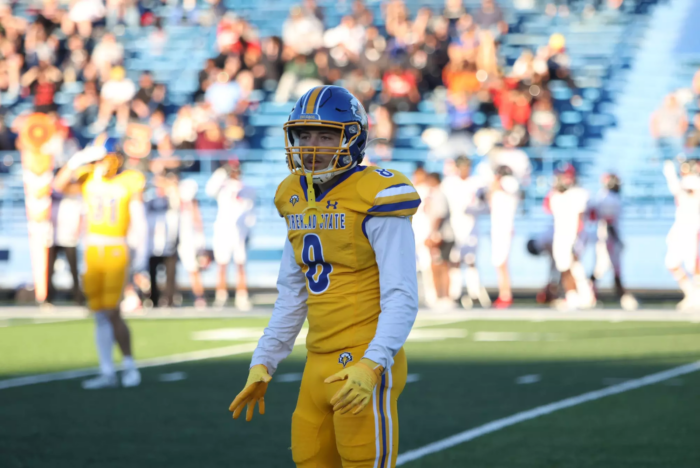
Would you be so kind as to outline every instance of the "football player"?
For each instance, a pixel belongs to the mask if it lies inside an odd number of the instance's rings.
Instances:
[[[550,193],[545,199],[545,210],[550,212],[553,217],[554,229],[552,245],[552,254],[556,268],[561,274],[561,279],[565,292],[565,307],[570,310],[593,307],[595,300],[591,285],[580,262],[583,247],[585,243],[585,215],[588,208],[589,192],[576,184],[576,172],[572,165],[568,164],[555,174],[554,185]]]
[[[694,288],[693,279],[698,279],[698,239],[700,235],[700,177],[698,173],[698,165],[696,161],[685,161],[680,168],[681,175],[679,179],[674,162],[668,159],[664,164],[663,170],[670,191],[675,198],[676,206],[675,220],[667,236],[667,253],[665,261],[667,267],[678,283],[685,297],[678,305],[680,310],[696,309],[700,304],[700,295]]]
[[[491,236],[492,264],[496,269],[498,277],[499,295],[494,304],[494,308],[507,308],[512,305],[513,300],[510,276],[508,266],[508,262],[514,229],[514,222],[520,198],[520,185],[509,166],[504,165],[496,167],[494,174],[488,193],[488,197],[491,214]]]
[[[638,303],[632,294],[626,292],[621,279],[621,255],[624,247],[620,233],[620,219],[622,214],[623,204],[620,194],[621,182],[618,176],[614,174],[604,174],[601,180],[603,187],[591,204],[590,208],[591,220],[597,221],[596,261],[593,273],[590,278],[595,290],[596,281],[604,276],[612,266],[614,276],[615,292],[624,310],[637,310]]]
[[[206,308],[206,301],[204,297],[204,289],[202,285],[198,255],[206,247],[206,243],[201,214],[196,196],[198,189],[198,183],[190,178],[179,182],[180,214],[180,218],[177,249],[179,258],[183,266],[189,275],[193,294],[195,298],[194,305],[196,309],[201,310]]]
[[[449,266],[450,254],[454,246],[454,233],[450,221],[450,212],[447,198],[440,187],[441,177],[439,173],[431,173],[426,176],[430,190],[426,196],[422,198],[430,234],[424,242],[429,249],[431,260],[431,267],[433,282],[437,297],[436,307],[443,310],[448,310],[454,307],[455,303],[449,296],[450,289]]]
[[[119,307],[129,266],[129,249],[126,243],[127,231],[131,223],[135,232],[140,232],[142,240],[146,235],[146,226],[142,195],[145,183],[144,177],[140,172],[129,170],[119,172],[123,157],[116,140],[101,134],[85,149],[75,154],[58,173],[54,181],[54,188],[58,191],[67,194],[81,191],[87,207],[86,270],[83,279],[83,286],[89,309],[93,312],[96,324],[96,342],[101,374],[83,382],[83,389],[94,389],[114,387],[118,384],[112,356],[113,340],[117,341],[122,353],[124,371],[121,376],[122,387],[132,387],[140,384],[141,376],[133,360],[129,329],[120,314]],[[138,272],[143,272],[145,265],[146,249],[138,249],[131,266]]]
[[[291,456],[298,467],[394,467],[398,449],[397,401],[406,383],[407,365],[403,348],[418,311],[415,244],[410,218],[422,201],[407,177],[395,171],[361,165],[367,143],[367,116],[360,102],[343,87],[321,86],[309,90],[297,102],[284,126],[287,158],[292,173],[279,185],[274,201],[288,228],[277,285],[279,293],[269,325],[254,352],[247,383],[229,407],[237,419],[247,405],[246,419],[250,421],[256,402],[262,415],[265,411],[264,394],[280,361],[290,354],[305,319],[310,323],[306,343],[308,353],[296,409],[292,418]]]
[[[421,275],[421,283],[423,290],[425,305],[430,308],[434,307],[437,303],[437,293],[434,285],[432,271],[432,260],[430,249],[426,244],[430,234],[431,226],[425,208],[425,203],[421,203],[412,219],[413,221],[414,235],[416,246],[417,268]],[[421,200],[425,200],[429,194],[431,189],[427,182],[428,172],[420,165],[414,172],[412,182]],[[460,286],[460,296],[461,294],[461,284]]]
[[[205,189],[208,196],[217,199],[218,209],[216,219],[214,223],[213,246],[214,258],[219,267],[215,303],[216,307],[223,307],[228,299],[227,274],[228,266],[232,258],[238,269],[235,303],[236,308],[246,311],[251,308],[248,295],[245,266],[247,259],[246,251],[249,232],[255,223],[254,208],[255,193],[253,189],[242,182],[240,178],[240,162],[234,159],[215,171],[207,183]]]
[[[440,186],[447,197],[450,213],[450,221],[455,237],[455,245],[450,256],[452,266],[450,274],[450,296],[454,299],[459,299],[465,308],[471,308],[474,300],[478,300],[482,307],[487,308],[491,306],[491,301],[486,289],[482,286],[476,264],[476,257],[478,241],[477,216],[488,211],[488,205],[484,202],[485,186],[483,179],[473,174],[471,160],[466,156],[462,155],[455,158],[456,174],[445,178]],[[467,266],[464,280],[462,276],[462,265]],[[468,295],[462,296],[465,281]]]

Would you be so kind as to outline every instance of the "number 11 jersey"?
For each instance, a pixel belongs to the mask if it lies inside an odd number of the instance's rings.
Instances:
[[[90,234],[111,237],[126,237],[130,222],[129,203],[133,195],[143,191],[145,183],[145,178],[141,173],[133,170],[126,170],[110,178],[102,178],[96,177],[92,174],[88,175],[82,186],[83,198],[87,206],[87,233]]]
[[[302,213],[308,207],[306,178],[291,174],[279,185],[275,198],[275,204],[280,214],[286,220],[288,238],[293,248],[296,262],[301,268],[306,278],[309,331],[306,344],[309,351],[316,353],[329,353],[370,343],[375,334],[380,310],[380,296],[379,273],[374,251],[367,236],[366,223],[373,217],[395,216],[400,217],[412,216],[420,204],[420,197],[411,183],[404,175],[396,171],[363,166],[358,166],[337,177],[332,187],[317,197],[318,212],[313,211],[308,225]]]

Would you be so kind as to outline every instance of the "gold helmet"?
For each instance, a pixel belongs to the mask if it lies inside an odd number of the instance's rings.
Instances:
[[[104,149],[105,155],[101,160],[102,163],[106,163],[107,169],[104,175],[106,177],[112,177],[117,174],[123,163],[124,159],[118,139],[110,137],[105,133],[98,135],[88,147]]]

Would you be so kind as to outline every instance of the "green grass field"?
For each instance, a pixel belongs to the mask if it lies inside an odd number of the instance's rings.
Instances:
[[[293,467],[290,451],[290,421],[300,383],[290,374],[303,372],[304,348],[298,345],[291,357],[281,365],[266,395],[267,414],[248,423],[231,420],[227,407],[244,382],[251,353],[144,369],[141,388],[83,392],[77,379],[0,390],[0,468],[31,467]],[[400,399],[401,453],[515,413],[695,361],[700,360],[700,323],[466,321],[422,326],[406,347],[412,379]],[[506,428],[405,464],[409,467],[508,467],[539,468],[590,467],[700,467],[700,371],[569,408]],[[0,380],[26,375],[96,366],[91,321],[37,324],[15,321],[0,329]],[[141,359],[253,342],[243,335],[236,341],[194,341],[194,332],[222,329],[263,329],[267,319],[131,320],[136,356]],[[186,374],[183,380],[165,382],[160,379],[177,371]]]

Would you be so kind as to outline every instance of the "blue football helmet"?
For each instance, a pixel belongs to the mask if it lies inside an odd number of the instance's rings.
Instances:
[[[108,163],[108,168],[105,174],[106,177],[111,177],[117,174],[123,163],[123,156],[118,138],[109,137],[106,133],[102,133],[95,138],[87,147],[100,147],[104,149],[106,155],[100,160]]]
[[[368,117],[362,105],[347,89],[336,86],[319,86],[308,91],[297,102],[284,126],[286,155],[290,171],[294,174],[305,175],[309,172],[305,167],[302,159],[312,157],[313,162],[311,173],[314,183],[324,183],[332,178],[357,166],[363,159],[368,137]],[[302,129],[318,127],[340,131],[340,147],[305,146],[299,146],[299,134]],[[316,155],[335,155],[326,168],[316,168]]]

